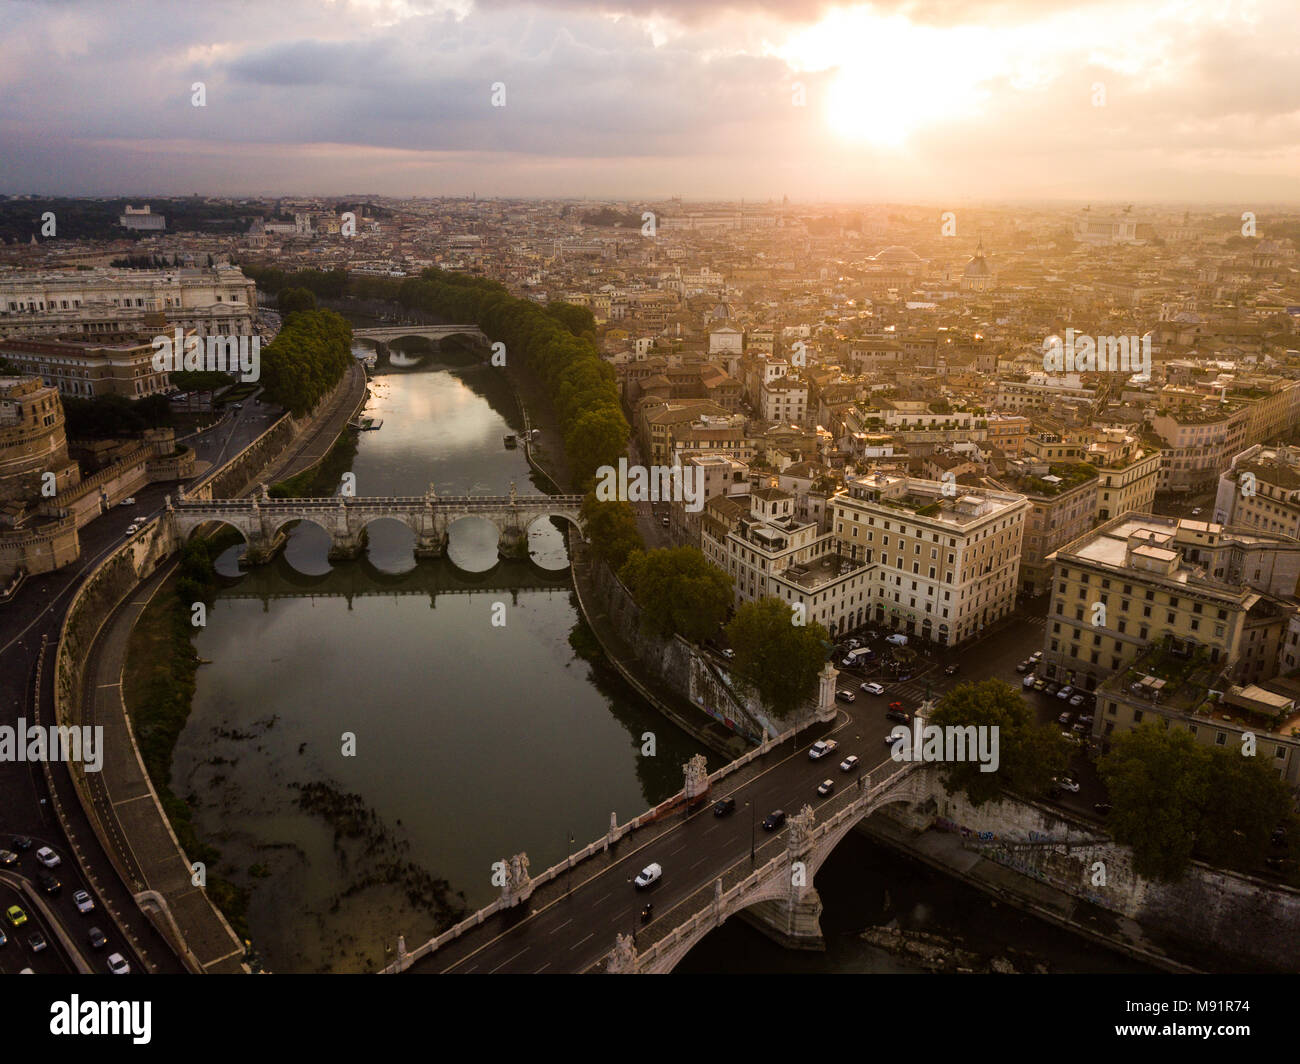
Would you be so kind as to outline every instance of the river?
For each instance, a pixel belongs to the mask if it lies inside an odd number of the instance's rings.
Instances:
[[[526,850],[535,873],[605,832],[612,811],[623,821],[680,789],[682,763],[699,751],[717,768],[720,759],[644,705],[618,679],[594,672],[568,645],[576,621],[563,534],[545,519],[530,529],[531,561],[497,563],[494,528],[470,518],[452,526],[446,559],[415,563],[410,531],[393,521],[371,525],[367,554],[355,561],[331,565],[326,533],[312,524],[298,525],[277,562],[239,576],[237,547],[224,553],[217,568],[229,576],[195,644],[202,659],[192,713],[174,752],[171,789],[194,804],[196,828],[223,853],[217,871],[249,891],[248,924],[257,950],[271,971],[368,971],[391,960],[399,933],[411,949],[434,933],[440,906],[478,907],[493,900],[492,863]],[[1067,971],[1133,968],[1067,934],[985,901],[981,896],[851,835],[818,876],[830,949],[825,955],[784,952],[737,920],[707,938],[682,965],[690,971],[901,971],[908,966],[856,940],[853,930],[892,919],[943,934],[978,925],[992,941],[1016,941]],[[503,435],[523,429],[512,393],[501,372],[470,358],[438,362],[409,354],[374,376],[365,415],[382,419],[382,429],[361,433],[352,467],[358,495],[417,495],[433,483],[439,494],[535,492],[524,453],[503,447]],[[646,733],[654,734],[653,757],[643,753]]]

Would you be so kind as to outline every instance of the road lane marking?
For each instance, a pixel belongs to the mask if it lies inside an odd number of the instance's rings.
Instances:
[[[594,937],[595,933],[594,930],[577,943],[570,947],[568,951],[572,952],[585,943],[585,942]]]
[[[571,918],[555,928],[550,934],[553,935],[572,922],[572,918]]]
[[[525,947],[525,948],[503,962],[495,968],[490,971],[489,974],[495,974],[498,970],[525,953],[528,952],[529,947]]]

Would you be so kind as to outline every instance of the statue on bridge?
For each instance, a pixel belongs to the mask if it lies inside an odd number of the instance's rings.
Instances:
[[[265,482],[259,483],[259,495],[261,500],[269,502],[270,500],[268,486]]]
[[[789,819],[787,843],[788,851],[794,855],[801,855],[806,852],[811,842],[811,836],[816,818],[811,805],[805,804],[800,811]]]
[[[635,974],[637,970],[637,953],[632,937],[626,934],[618,933],[606,967],[607,974]]]
[[[690,759],[684,766],[685,781],[684,788],[684,796],[688,801],[697,797],[708,789],[707,761],[703,755],[697,754]]]
[[[507,906],[512,906],[530,897],[534,887],[529,872],[529,860],[526,853],[520,853],[504,862],[505,882],[502,889],[502,898]]]

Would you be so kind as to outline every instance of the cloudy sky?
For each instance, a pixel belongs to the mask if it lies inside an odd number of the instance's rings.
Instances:
[[[1300,201],[1300,4],[1293,0],[1183,0],[1167,3],[1094,0],[899,0],[844,6],[808,0],[389,0],[0,0],[0,193],[123,194],[345,193],[727,199],[964,201],[1058,200],[1211,201],[1245,209]],[[193,106],[195,82],[203,82],[206,106]]]

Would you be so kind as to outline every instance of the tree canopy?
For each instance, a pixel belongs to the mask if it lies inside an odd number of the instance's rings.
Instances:
[[[643,624],[663,636],[679,635],[695,643],[716,633],[731,602],[732,588],[730,578],[706,559],[702,552],[692,546],[632,552],[619,574],[642,610]]]
[[[307,413],[342,379],[352,361],[351,348],[351,326],[344,318],[330,310],[304,310],[290,316],[277,336],[261,353],[261,379],[268,398],[297,416]]]
[[[593,493],[589,493],[584,500],[582,510],[586,533],[595,554],[604,560],[616,573],[625,564],[632,552],[644,549],[644,544],[637,527],[634,513],[629,503],[620,501],[608,502],[598,501]]]
[[[778,717],[787,717],[806,700],[816,695],[818,677],[824,665],[830,640],[828,631],[818,623],[795,625],[795,612],[785,603],[774,597],[767,597],[757,601],[742,604],[726,628],[726,635],[735,654],[734,663],[737,673],[755,688],[762,702]]]

